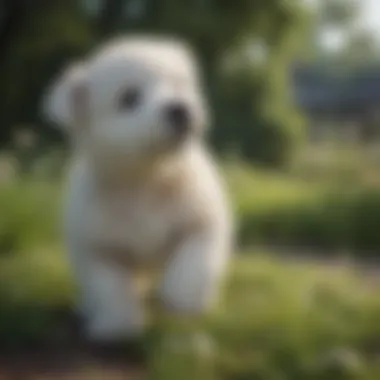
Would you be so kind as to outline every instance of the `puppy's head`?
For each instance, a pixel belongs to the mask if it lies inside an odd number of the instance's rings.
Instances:
[[[207,123],[206,109],[195,62],[190,52],[182,43],[172,40],[142,37],[136,37],[110,43],[83,62],[76,64],[64,71],[60,78],[54,83],[45,100],[44,109],[48,117],[57,124],[68,130],[74,140],[80,141],[81,146],[102,151],[145,156],[162,152],[169,152],[182,146],[188,141],[200,137]]]

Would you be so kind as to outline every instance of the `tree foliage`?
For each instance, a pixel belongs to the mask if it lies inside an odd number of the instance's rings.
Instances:
[[[34,126],[40,134],[48,139],[53,138],[52,129],[46,127],[40,119],[39,102],[45,86],[60,67],[71,59],[86,52],[98,43],[118,34],[140,32],[176,35],[184,38],[192,44],[199,56],[207,82],[207,87],[215,113],[215,127],[211,138],[217,148],[223,150],[234,146],[243,156],[257,161],[272,162],[283,161],[275,156],[284,156],[291,145],[295,125],[292,104],[289,100],[288,68],[301,37],[305,19],[302,0],[233,0],[80,0],[53,1],[41,0],[6,0],[3,5],[3,17],[0,21],[0,42],[2,50],[0,77],[0,94],[3,101],[0,105],[0,117],[3,127],[0,133],[0,142],[4,145],[11,137],[14,126],[27,123]],[[259,63],[248,54],[241,56],[237,53],[246,50],[258,38],[266,52]],[[225,70],[224,64],[229,56],[233,56],[238,63],[232,70]],[[283,150],[284,154],[277,154]]]

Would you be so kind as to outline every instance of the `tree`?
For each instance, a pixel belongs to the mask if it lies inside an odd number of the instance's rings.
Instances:
[[[72,57],[86,51],[99,42],[119,33],[142,31],[154,33],[176,35],[182,37],[191,43],[197,52],[207,80],[207,88],[215,114],[215,122],[218,126],[211,138],[219,150],[233,142],[246,157],[257,157],[258,145],[257,139],[263,134],[259,131],[277,123],[280,130],[286,134],[280,125],[288,118],[283,115],[287,112],[287,66],[291,59],[303,25],[304,13],[301,0],[252,1],[248,0],[182,0],[89,0],[57,2],[37,0],[26,20],[7,36],[9,48],[6,53],[7,69],[1,73],[0,85],[8,102],[0,106],[0,120],[5,127],[0,140],[5,142],[9,139],[12,126],[27,122],[38,125],[39,131],[47,136],[47,129],[42,130],[38,110],[38,103],[43,89],[60,66]],[[258,39],[266,49],[265,65],[260,68],[249,59],[245,69],[229,77],[222,68],[228,55],[235,55]],[[282,134],[272,131],[266,135],[274,137]],[[238,75],[243,76],[243,80],[237,80]],[[229,87],[226,95],[222,92]]]
[[[359,4],[359,0],[319,0],[317,7],[317,21],[320,28],[346,28],[351,26],[357,19]]]
[[[0,65],[0,119],[2,127],[0,131],[0,143],[3,147],[9,142],[17,126],[26,124],[38,128],[39,135],[50,137],[54,129],[44,127],[40,113],[40,101],[43,91],[51,77],[62,63],[86,49],[89,44],[89,31],[85,22],[85,18],[79,11],[74,0],[69,0],[65,2],[50,2],[46,0],[9,0],[3,2],[3,17],[0,23],[0,36],[2,57]]]

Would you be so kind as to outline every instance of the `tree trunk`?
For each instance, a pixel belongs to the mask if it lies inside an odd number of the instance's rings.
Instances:
[[[98,20],[97,25],[96,31],[100,39],[102,40],[106,39],[119,30],[119,26],[121,25],[123,18],[125,6],[128,0],[104,0],[103,6]]]

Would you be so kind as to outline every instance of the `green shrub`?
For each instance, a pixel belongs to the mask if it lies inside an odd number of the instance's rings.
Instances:
[[[281,244],[297,246],[319,247],[327,250],[372,251],[378,251],[380,247],[380,235],[377,230],[380,223],[380,190],[360,184],[350,186],[293,178],[288,174],[275,174],[268,172],[250,169],[241,164],[230,164],[222,166],[227,179],[238,222],[238,241],[246,246],[258,243]],[[0,256],[10,253],[59,244],[60,240],[59,220],[60,192],[58,183],[48,183],[44,180],[19,180],[0,188]]]
[[[380,190],[375,187],[364,184],[359,179],[350,184],[345,182],[341,183],[330,178],[323,181],[319,178],[315,180],[295,177],[288,173],[278,173],[264,172],[248,168],[240,163],[224,165],[224,174],[227,179],[238,223],[238,240],[242,245],[263,244],[269,244],[297,246],[320,248],[330,252],[336,250],[347,250],[353,253],[366,251],[370,253],[377,252],[380,247],[380,235],[377,230],[380,223]]]
[[[363,189],[359,191],[349,191],[339,194],[333,192],[321,195],[312,199],[286,204],[279,207],[257,210],[247,208],[241,211],[241,221],[240,238],[243,243],[261,242],[306,246],[330,249],[346,249],[352,252],[359,251],[377,251],[380,247],[380,236],[378,232],[378,226],[380,222],[380,191],[371,189]]]
[[[2,258],[0,262],[0,339],[1,345],[10,348],[15,348],[29,343],[38,342],[53,335],[59,331],[59,324],[62,311],[69,312],[73,293],[66,266],[59,251],[45,248],[45,250],[29,251],[25,254],[20,253],[15,256]]]
[[[288,100],[289,96],[286,89],[278,81],[286,80],[286,72],[268,65],[266,70],[260,71],[259,75],[253,71],[251,66],[247,66],[242,70],[230,72],[224,79],[223,89],[219,91],[218,97],[222,97],[217,104],[216,113],[217,119],[215,124],[219,127],[212,130],[213,140],[215,140],[215,147],[228,152],[233,148],[239,157],[244,160],[268,168],[279,168],[286,167],[292,160],[297,147],[304,139],[304,121],[302,117]],[[275,73],[270,71],[274,69]]]
[[[57,240],[57,221],[58,223],[57,212],[59,203],[58,198],[59,193],[56,186],[47,184],[21,180],[7,185],[0,187],[0,254],[2,255],[32,248],[37,246],[49,244]]]

